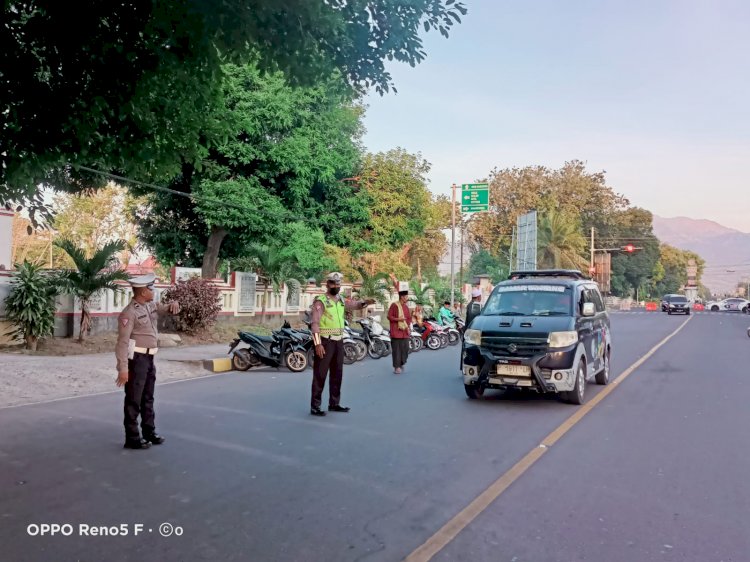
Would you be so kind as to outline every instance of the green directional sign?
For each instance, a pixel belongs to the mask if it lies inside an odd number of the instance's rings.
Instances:
[[[478,184],[462,184],[461,208],[461,212],[466,213],[482,212],[489,211],[489,186],[485,183]]]

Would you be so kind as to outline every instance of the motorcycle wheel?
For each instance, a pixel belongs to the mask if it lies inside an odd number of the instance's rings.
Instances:
[[[410,340],[410,352],[418,352],[422,349],[423,345],[423,342],[421,337],[417,336],[412,336]]]
[[[454,346],[458,344],[460,340],[460,335],[456,332],[452,331],[448,333],[449,343],[449,345]]]
[[[427,339],[426,344],[427,348],[431,350],[438,350],[441,346],[441,342],[440,337],[436,334],[430,334]]]
[[[379,359],[384,356],[385,346],[384,342],[378,339],[374,339],[371,343],[367,350],[369,357],[373,359]]]
[[[441,346],[442,347],[447,347],[449,343],[449,338],[447,334],[443,333],[439,335]]]
[[[247,349],[240,349],[235,351],[232,357],[232,366],[235,370],[242,371],[246,371],[250,369],[257,362],[250,351]]]
[[[367,347],[364,342],[360,340],[356,340],[355,343],[357,350],[357,354],[356,361],[362,361],[367,355]]]
[[[392,351],[392,346],[390,342],[385,341],[383,342],[385,349],[382,356],[387,356],[391,355]]]
[[[292,351],[287,353],[284,360],[286,366],[290,371],[295,372],[301,372],[307,369],[308,362],[308,358],[307,353],[299,351]]]
[[[344,357],[343,361],[345,365],[350,365],[356,362],[357,353],[356,344],[347,342],[344,345]]]

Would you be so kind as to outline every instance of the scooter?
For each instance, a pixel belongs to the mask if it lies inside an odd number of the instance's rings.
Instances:
[[[424,346],[431,350],[436,350],[443,347],[442,340],[436,329],[439,327],[434,321],[426,320],[424,322],[426,329],[421,335]]]
[[[421,333],[413,326],[412,326],[410,334],[409,346],[410,348],[410,353],[418,352],[423,348],[424,344]]]
[[[373,359],[379,359],[387,354],[387,349],[385,341],[382,338],[382,327],[378,324],[374,324],[371,318],[368,317],[363,319],[357,320],[357,322],[362,328],[362,334],[367,350],[367,354]],[[376,336],[374,332],[378,327],[380,330],[379,336]]]
[[[234,339],[230,346],[228,354],[232,354],[232,364],[235,369],[242,371],[246,371],[252,367],[263,365],[278,368],[283,365],[293,372],[302,372],[307,368],[308,362],[307,351],[303,344],[303,336],[295,332],[286,321],[280,330],[272,332],[272,336],[263,336],[244,331],[238,332],[238,338]],[[236,349],[241,342],[249,347]]]

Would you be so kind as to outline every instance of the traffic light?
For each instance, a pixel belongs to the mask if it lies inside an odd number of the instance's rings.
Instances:
[[[632,244],[628,244],[624,246],[623,250],[627,253],[634,253],[635,251],[635,246]]]

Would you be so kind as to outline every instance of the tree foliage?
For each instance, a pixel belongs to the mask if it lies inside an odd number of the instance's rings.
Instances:
[[[371,251],[392,250],[401,248],[424,233],[430,219],[430,209],[431,195],[426,185],[426,175],[430,169],[429,163],[419,154],[411,154],[399,147],[384,153],[368,154],[364,157],[359,180],[360,186],[369,198],[369,207],[371,218],[369,231],[364,235]]]
[[[550,209],[540,218],[538,232],[538,267],[548,269],[575,269],[586,271],[588,266],[587,259],[583,257],[586,246],[586,240],[582,233],[578,216],[564,212],[560,212],[555,209]]]
[[[79,164],[123,172],[130,177],[157,179],[172,177],[181,171],[184,161],[194,166],[207,155],[202,136],[212,117],[211,109],[220,95],[219,83],[225,61],[243,64],[253,58],[263,71],[283,70],[292,81],[308,84],[339,71],[349,87],[360,92],[374,86],[381,93],[393,86],[383,60],[396,60],[415,65],[426,57],[419,34],[423,30],[438,30],[444,37],[466,11],[462,3],[446,0],[358,0],[319,2],[304,0],[193,0],[156,2],[131,0],[115,3],[83,0],[72,10],[68,3],[52,0],[10,0],[3,3],[0,31],[0,102],[6,121],[0,129],[0,201],[20,200],[30,204],[34,212],[46,208],[35,186],[44,182],[75,190],[102,182],[75,169]]]
[[[67,194],[59,194],[55,196],[53,204],[55,216],[51,225],[57,237],[70,240],[75,240],[89,258],[105,244],[117,240],[123,240],[126,250],[122,256],[123,265],[127,265],[130,254],[137,244],[137,228],[128,215],[126,209],[135,203],[134,198],[122,187],[110,183],[106,188],[89,193]]]
[[[254,65],[228,65],[224,85],[224,105],[216,118],[226,125],[224,137],[208,150],[209,155],[200,168],[185,164],[182,173],[172,181],[171,187],[194,198],[180,198],[158,192],[149,197],[149,204],[136,210],[143,241],[167,264],[202,265],[204,277],[215,277],[219,258],[232,259],[242,256],[245,248],[253,241],[264,242],[287,237],[283,224],[296,219],[322,229],[348,224],[348,231],[339,234],[340,241],[346,242],[358,237],[356,230],[359,218],[368,216],[365,204],[357,194],[345,187],[339,190],[338,178],[352,173],[358,163],[361,109],[354,104],[340,80],[332,78],[313,87],[292,87],[280,72],[266,76]],[[368,224],[365,220],[359,223],[363,229]]]
[[[469,279],[481,275],[489,275],[492,283],[495,284],[508,279],[509,273],[508,259],[492,254],[487,249],[481,249],[471,255],[468,269]]]
[[[4,301],[6,319],[12,324],[13,328],[8,334],[24,340],[28,349],[35,351],[39,340],[52,335],[54,331],[55,309],[55,298],[57,294],[57,284],[55,279],[42,271],[40,267],[25,261],[17,267],[17,272],[11,282],[11,291]]]

